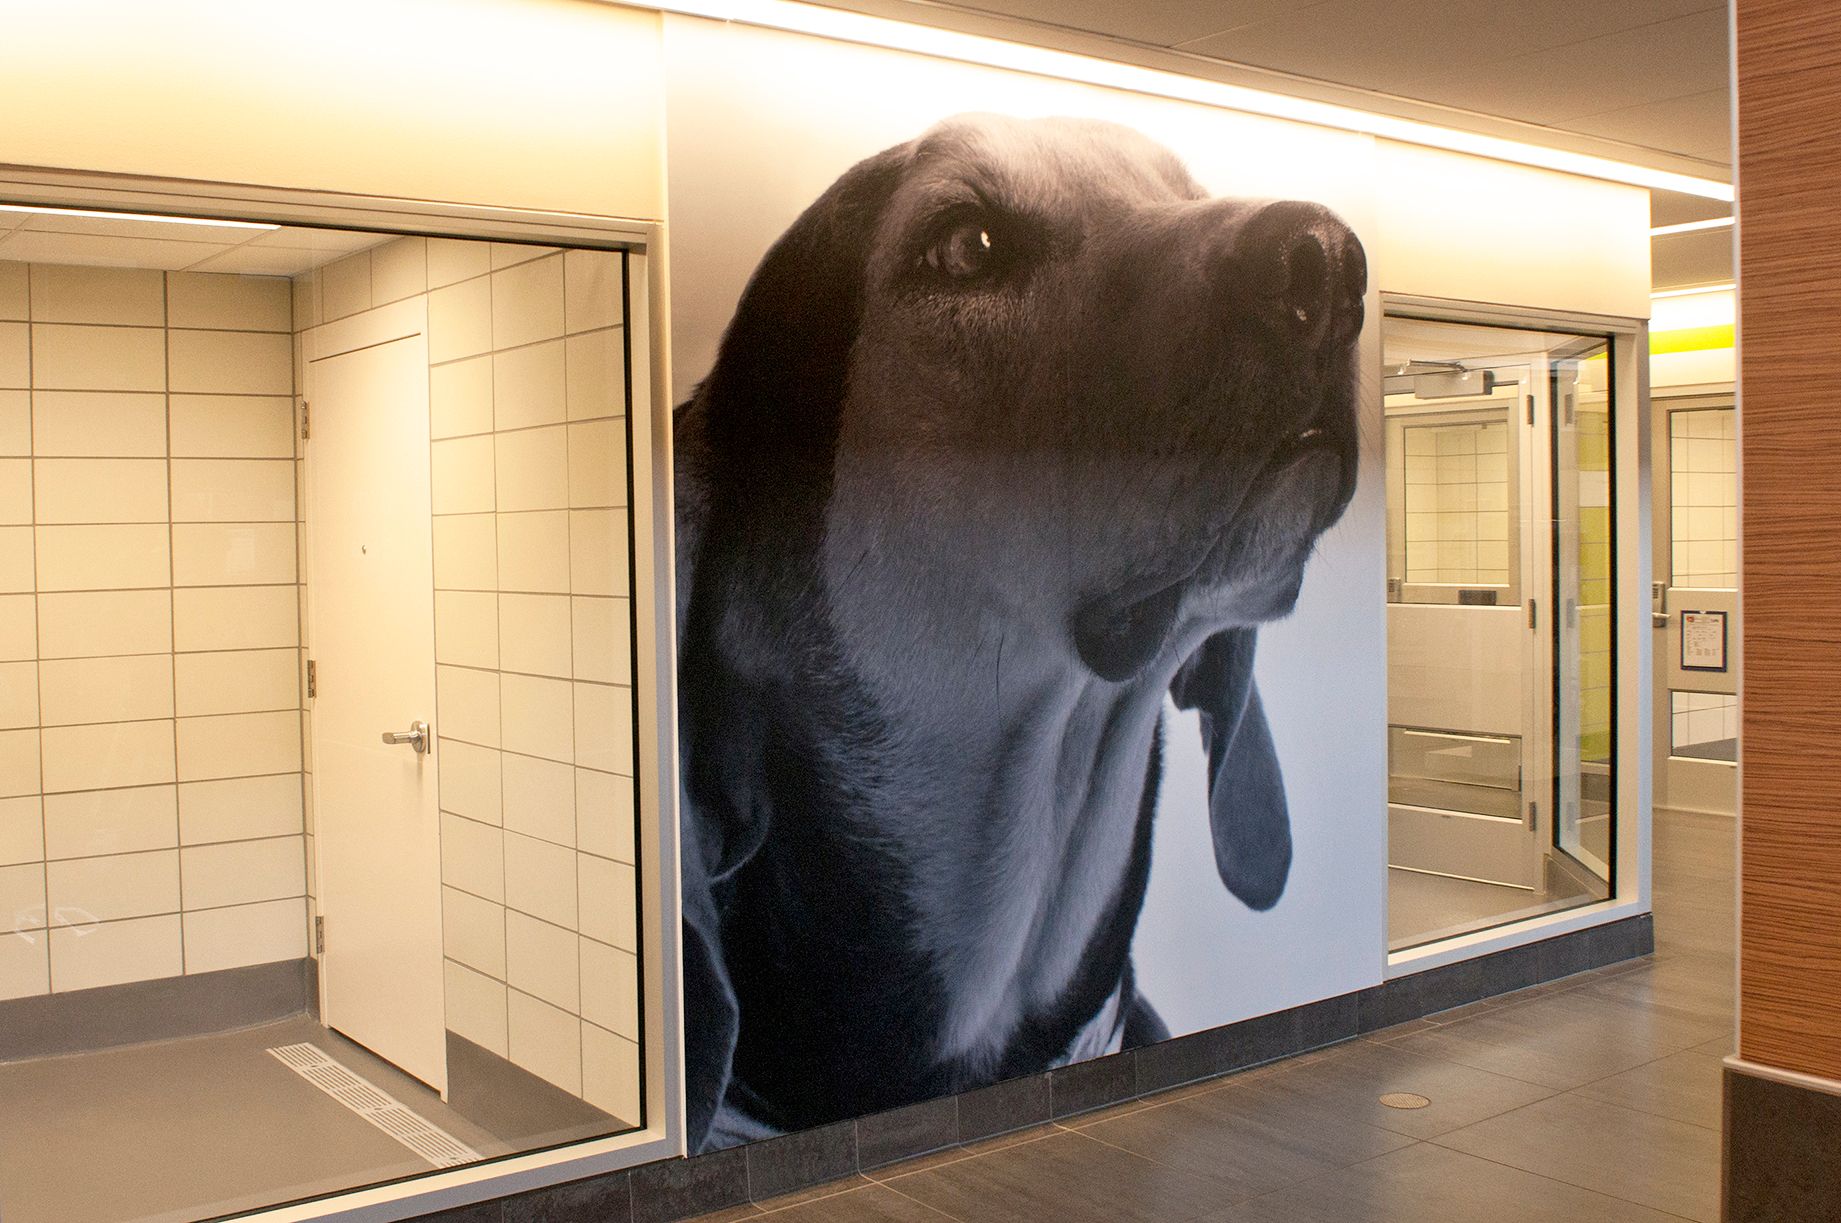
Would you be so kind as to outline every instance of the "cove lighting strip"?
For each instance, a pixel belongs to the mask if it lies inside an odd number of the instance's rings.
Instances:
[[[1707,285],[1653,292],[1650,296],[1652,300],[1693,296],[1736,291],[1736,283],[1724,282]]]
[[[1734,227],[1734,217],[1722,217],[1706,220],[1680,223],[1652,228],[1650,232],[1652,237],[1658,237]]]
[[[0,212],[107,219],[266,231],[280,229],[279,225],[242,221],[126,212],[91,210],[45,206],[0,204]]]
[[[1593,178],[1672,191],[1725,202],[1734,201],[1734,189],[1729,183],[1493,136],[1129,64],[785,0],[633,0],[643,7],[902,51],[1176,99]]]

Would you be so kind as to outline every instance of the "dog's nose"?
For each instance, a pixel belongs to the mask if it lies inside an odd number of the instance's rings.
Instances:
[[[1264,206],[1244,223],[1234,244],[1234,265],[1241,283],[1227,288],[1236,299],[1274,329],[1312,345],[1346,342],[1361,329],[1367,276],[1364,251],[1352,232],[1329,210],[1312,202],[1284,201]]]

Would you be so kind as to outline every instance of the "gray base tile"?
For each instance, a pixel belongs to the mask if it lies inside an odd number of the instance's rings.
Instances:
[[[1841,1097],[1757,1076],[1727,1066],[1724,1073],[1724,1117],[1723,1186],[1727,1223],[1785,1223],[1841,1219],[1841,1170],[1834,1153],[1841,1148]]]

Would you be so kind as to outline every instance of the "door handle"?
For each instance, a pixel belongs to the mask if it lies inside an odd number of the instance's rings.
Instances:
[[[1670,617],[1670,613],[1664,612],[1652,612],[1652,627],[1659,629],[1666,628],[1669,622]]]
[[[409,744],[417,754],[425,754],[429,749],[429,725],[424,721],[419,720],[412,723],[408,731],[400,732],[383,732],[381,737],[384,744],[391,745]]]

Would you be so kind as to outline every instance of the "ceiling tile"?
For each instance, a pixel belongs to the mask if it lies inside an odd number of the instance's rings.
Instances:
[[[184,270],[270,276],[292,276],[310,270],[341,257],[343,253],[251,244],[245,244],[213,255],[189,266]]]
[[[1168,46],[1320,5],[1327,0],[1135,0],[1127,5],[1114,0],[975,0],[958,8],[1044,23],[1153,45]]]
[[[1722,88],[1566,120],[1566,128],[1651,148],[1666,149],[1730,166],[1732,159],[1732,135],[1729,90]]]
[[[350,253],[369,248],[390,240],[395,235],[366,232],[310,228],[306,227],[284,227],[262,234],[252,241],[251,245],[274,246],[336,254]]]
[[[1733,281],[1733,230],[1719,229],[1652,239],[1652,285],[1656,290]]]
[[[1658,227],[1711,219],[1732,215],[1733,206],[1728,203],[1661,189],[1652,189],[1651,194],[1651,226]]]
[[[1598,0],[1549,0],[1545,3],[1512,5],[1459,0],[1422,0],[1407,7],[1396,0],[1335,0],[1185,45],[1182,49],[1331,82],[1419,97],[1414,83],[1474,71],[1486,65],[1704,11],[1723,13],[1724,7],[1701,0],[1638,0],[1608,8]],[[1673,92],[1690,92],[1692,85]]]
[[[0,238],[0,259],[34,262],[176,270],[189,266],[213,248],[203,243],[103,235],[37,232],[19,228]]]
[[[1564,127],[1569,119],[1725,88],[1729,73],[1724,10],[1709,11],[1474,67],[1417,83],[1409,91],[1411,96],[1484,113]]]
[[[128,217],[89,217],[69,213],[39,212],[24,215],[23,229],[39,232],[154,239],[162,241],[192,242],[221,246],[245,242],[256,232],[246,228],[190,224],[169,220],[151,220]]]

